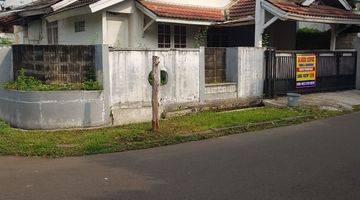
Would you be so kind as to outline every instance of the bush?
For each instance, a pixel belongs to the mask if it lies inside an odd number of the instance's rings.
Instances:
[[[313,28],[305,27],[300,29],[299,28],[298,33],[303,34],[308,34],[321,33],[321,31],[318,31],[320,30]]]
[[[11,45],[12,43],[9,39],[5,38],[0,38],[0,45]]]
[[[45,84],[39,80],[31,76],[26,76],[25,70],[21,69],[18,76],[15,81],[10,82],[6,82],[3,86],[4,89],[12,90],[29,91],[56,91],[77,90],[101,90],[102,88],[99,82],[92,80],[88,80],[82,83],[55,83]]]

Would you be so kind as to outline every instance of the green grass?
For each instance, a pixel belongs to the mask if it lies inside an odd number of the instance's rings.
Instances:
[[[353,110],[356,112],[360,111],[360,105],[355,105],[354,107],[353,105]]]
[[[323,111],[313,108],[297,109],[257,108],[230,112],[205,112],[187,116],[173,118],[168,120],[161,121],[161,132],[156,134],[151,131],[151,123],[146,123],[129,125],[118,127],[105,128],[89,130],[45,131],[23,131],[11,128],[6,124],[0,121],[0,155],[41,156],[57,157],[68,156],[76,156],[101,153],[119,152],[129,150],[140,149],[205,139],[243,132],[279,126],[287,125],[291,123],[299,123],[305,121],[332,116],[340,114],[340,112],[328,111]],[[245,125],[268,121],[272,121],[277,122],[266,126],[253,126],[248,128],[229,131],[208,131],[213,129]],[[289,122],[280,120],[287,118],[299,117],[297,116],[306,116],[306,118]]]

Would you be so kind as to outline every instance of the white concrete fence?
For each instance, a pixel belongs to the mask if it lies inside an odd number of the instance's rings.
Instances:
[[[185,50],[113,50],[109,52],[109,80],[110,84],[109,91],[109,102],[112,109],[115,124],[120,124],[147,121],[151,119],[151,86],[148,80],[149,75],[152,69],[152,56],[160,56],[160,69],[166,72],[168,78],[167,83],[160,88],[160,105],[181,104],[199,101],[199,50],[193,49]]]
[[[105,125],[112,123],[116,125],[150,121],[152,116],[151,109],[151,86],[148,79],[152,68],[152,56],[160,56],[160,69],[167,73],[167,83],[160,87],[160,107],[163,112],[169,107],[173,107],[181,109],[188,106],[202,106],[211,101],[236,100],[262,98],[265,73],[264,68],[264,48],[227,48],[227,83],[205,85],[205,53],[204,48],[196,49],[163,50],[157,49],[153,50],[135,49],[110,49],[102,44],[95,47],[96,57],[95,65],[98,80],[103,83],[103,90],[98,95],[99,99],[95,100],[92,96],[89,102],[94,102],[90,110],[81,105],[81,109],[73,109],[76,98],[68,101],[55,101],[54,107],[44,106],[42,99],[46,100],[47,92],[30,92],[26,94],[16,95],[16,99],[8,92],[2,90],[3,98],[0,107],[0,117],[15,126],[28,129],[82,127]],[[13,80],[11,47],[0,47],[0,82]],[[41,105],[41,112],[35,110],[33,115],[26,109],[19,109],[29,100],[24,97],[33,97],[34,94],[40,97],[30,101],[36,105]],[[64,95],[71,96],[77,91],[62,91],[58,92],[50,92],[54,98]],[[68,119],[61,119],[49,116],[54,111],[59,112],[55,115],[66,118],[68,114]],[[40,118],[42,112],[47,113],[48,119]],[[57,108],[57,102],[60,102],[61,106]],[[18,120],[20,115],[25,120]],[[88,99],[84,101],[78,101],[87,103]],[[9,113],[14,111],[18,113]],[[12,108],[11,112],[8,108]]]
[[[236,99],[257,98],[261,97],[263,93],[264,75],[264,48],[231,48],[227,49],[227,75],[229,83],[205,85],[205,59],[204,48],[199,49],[171,50],[111,50],[108,54],[109,59],[108,66],[109,72],[104,71],[104,80],[108,79],[109,86],[104,88],[109,90],[108,101],[115,124],[122,124],[147,121],[151,120],[151,86],[148,80],[152,65],[152,56],[160,56],[160,69],[166,71],[168,75],[168,81],[166,85],[161,86],[160,93],[161,99],[160,104],[162,109],[170,105],[196,104],[200,105],[212,100],[223,100]]]

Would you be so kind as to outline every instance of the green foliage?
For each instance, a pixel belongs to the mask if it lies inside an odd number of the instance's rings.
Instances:
[[[10,126],[4,122],[5,121],[0,120],[0,134],[8,131],[9,129],[10,131]]]
[[[6,89],[10,90],[29,91],[56,91],[77,90],[99,90],[103,89],[99,82],[89,79],[85,81],[82,83],[55,83],[45,84],[39,80],[34,77],[30,76],[27,76],[25,70],[21,69],[15,81],[7,82],[3,84],[3,88]]]
[[[318,31],[320,30],[313,28],[305,27],[300,29],[299,28],[298,33],[302,34],[300,33],[304,34],[308,34],[321,33],[321,31]]]
[[[17,78],[14,82],[9,82],[5,83],[4,88],[7,89],[19,90],[24,91],[29,91],[37,89],[35,88],[39,88],[42,86],[42,82],[30,76],[26,76],[25,71],[24,69],[21,69]]]
[[[262,34],[262,47],[270,47],[271,46],[270,39],[270,35],[269,34],[265,32],[265,33]]]
[[[0,120],[0,155],[44,156],[58,157],[59,156],[76,156],[99,153],[105,153],[148,148],[166,145],[211,138],[232,134],[292,124],[342,114],[339,112],[335,113],[321,110],[314,108],[296,108],[298,109],[284,108],[280,109],[263,107],[265,108],[260,108],[223,112],[206,112],[164,120],[161,123],[161,132],[157,134],[151,133],[151,123],[133,124],[119,127],[115,127],[87,130],[70,130],[46,132],[47,131],[23,131],[11,128],[6,124]],[[287,121],[283,119],[298,117],[300,116],[309,116],[298,121]],[[242,127],[221,131],[208,131],[220,128],[228,128],[233,126]]]
[[[97,81],[91,80],[89,80],[82,83],[82,89],[85,90],[102,90],[102,88],[101,84]]]
[[[0,38],[0,45],[11,45],[12,43],[9,39],[5,38]]]
[[[205,46],[206,45],[208,30],[210,28],[206,27],[201,27],[197,33],[196,33],[194,37],[197,49],[198,48],[202,46]]]

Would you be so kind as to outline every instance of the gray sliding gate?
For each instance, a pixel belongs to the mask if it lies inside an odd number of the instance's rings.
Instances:
[[[355,50],[343,51],[279,51],[270,49],[266,51],[266,71],[265,92],[266,96],[271,97],[282,95],[284,95],[289,92],[306,93],[351,89],[355,88],[356,82],[356,73],[357,53]],[[306,63],[306,55],[310,61],[314,58],[314,68],[311,63]],[[309,78],[307,82],[300,83],[301,78]],[[300,63],[303,58],[305,59],[305,63]]]

